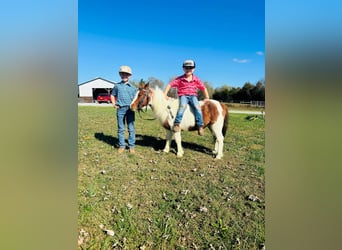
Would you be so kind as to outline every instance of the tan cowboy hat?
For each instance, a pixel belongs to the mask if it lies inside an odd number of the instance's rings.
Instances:
[[[128,66],[121,66],[119,70],[119,73],[127,73],[131,75],[132,75],[132,72],[130,67]]]

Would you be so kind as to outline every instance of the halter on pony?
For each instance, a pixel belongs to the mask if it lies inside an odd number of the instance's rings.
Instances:
[[[151,105],[149,103],[151,98],[149,94],[149,91],[146,89],[142,87],[139,87],[139,91],[138,96],[141,96],[140,92],[141,94],[141,91],[143,96],[139,101],[137,107],[137,109],[139,113],[139,115],[141,111],[145,112],[147,111],[147,107],[150,106],[151,108]],[[143,111],[143,107],[145,106],[145,111]]]

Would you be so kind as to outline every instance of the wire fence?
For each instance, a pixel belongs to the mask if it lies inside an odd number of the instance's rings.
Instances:
[[[230,106],[247,107],[254,107],[261,108],[265,108],[265,101],[230,101],[232,102],[224,103]]]

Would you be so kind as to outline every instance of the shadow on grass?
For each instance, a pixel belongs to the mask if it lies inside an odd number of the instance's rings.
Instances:
[[[160,138],[147,135],[144,135],[136,134],[136,142],[135,144],[140,146],[147,147],[151,147],[156,151],[163,150],[165,145],[165,139]],[[106,135],[101,132],[98,132],[94,134],[95,138],[108,144],[117,148],[118,146],[118,138],[111,135]],[[212,154],[210,149],[201,145],[196,144],[190,142],[182,141],[182,145],[184,149],[189,149],[200,152],[208,154]],[[176,144],[174,140],[173,140],[171,144],[171,149],[176,149]],[[172,150],[172,152],[174,152],[175,153],[176,152]]]
[[[118,138],[116,137],[114,137],[110,135],[106,135],[102,132],[96,132],[94,135],[94,136],[97,140],[102,141],[106,143],[111,146],[118,147]]]

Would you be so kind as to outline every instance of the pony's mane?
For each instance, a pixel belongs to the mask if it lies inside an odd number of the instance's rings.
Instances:
[[[161,96],[159,95],[163,95],[163,91],[158,87],[160,86],[156,86],[152,89],[154,89],[156,95]]]
[[[164,95],[164,93],[162,89],[161,90],[159,86],[154,86],[156,87],[153,87],[154,94],[154,98],[159,101],[165,102],[171,101],[176,99],[174,98],[169,97],[169,100],[167,100],[169,101],[165,100]]]
[[[159,118],[160,122],[163,123],[167,120],[170,113],[168,106],[169,107],[176,110],[173,110],[173,113],[175,113],[178,107],[178,105],[175,101],[179,99],[170,98],[167,100],[165,99],[163,90],[162,90],[157,86],[154,87],[150,89],[153,91],[152,105],[154,112],[157,118]]]

